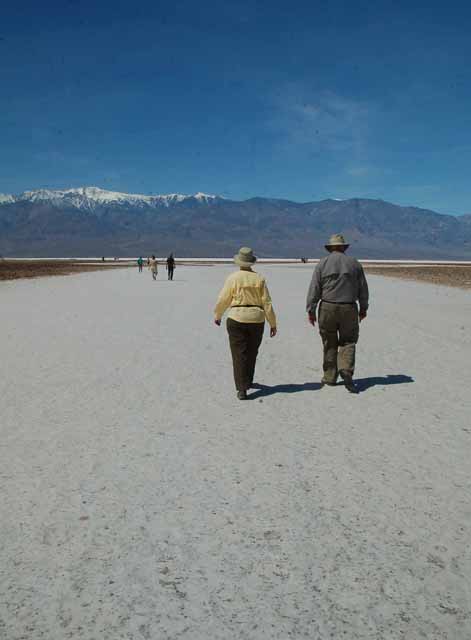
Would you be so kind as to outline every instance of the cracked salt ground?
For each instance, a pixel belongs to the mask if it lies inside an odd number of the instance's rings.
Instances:
[[[193,640],[314,638],[463,640],[471,636],[470,553],[471,511],[469,507],[471,304],[468,292],[371,276],[372,308],[361,330],[356,374],[362,391],[354,397],[341,387],[320,389],[321,365],[320,341],[305,320],[303,306],[312,267],[264,266],[279,318],[280,335],[262,344],[252,402],[239,403],[235,398],[226,333],[212,324],[211,310],[228,267],[180,268],[176,281],[156,287],[134,269],[0,285],[1,332],[0,341],[0,477],[3,485],[0,506],[0,638],[11,640],[92,640],[186,638]]]

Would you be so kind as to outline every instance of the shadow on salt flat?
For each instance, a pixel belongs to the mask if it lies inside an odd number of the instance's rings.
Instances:
[[[272,395],[279,393],[285,394],[289,394],[307,391],[319,391],[322,387],[321,383],[311,382],[300,384],[283,384],[271,386],[260,384],[254,384],[255,392],[249,395],[249,398],[255,400],[255,399]],[[399,374],[392,374],[392,375],[364,378],[355,380],[359,393],[363,392],[375,386],[385,386],[415,382],[413,378],[407,375]],[[337,386],[343,386],[341,380]]]
[[[360,393],[365,391],[375,386],[385,386],[392,385],[409,383],[413,383],[414,379],[410,376],[401,374],[391,374],[391,375],[371,377],[367,378],[359,379],[355,379],[356,384]]]
[[[259,384],[253,384],[254,388],[257,389],[255,393],[249,395],[250,400],[268,396],[279,393],[283,393],[287,394],[296,393],[304,391],[316,391],[322,388],[320,383],[305,383],[303,384],[283,384],[270,386]]]

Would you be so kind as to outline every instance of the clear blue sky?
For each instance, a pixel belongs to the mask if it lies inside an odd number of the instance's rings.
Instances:
[[[32,0],[6,3],[0,18],[0,192],[17,193],[27,189],[94,185],[116,190],[143,193],[215,193],[237,199],[258,195],[305,201],[333,197],[377,197],[402,204],[413,204],[448,213],[471,213],[471,3],[399,0],[356,1],[202,0],[146,1]]]

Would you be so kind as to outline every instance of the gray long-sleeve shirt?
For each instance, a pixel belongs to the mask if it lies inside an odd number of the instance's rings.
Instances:
[[[307,297],[307,313],[315,313],[318,302],[322,300],[335,303],[353,303],[359,300],[360,311],[366,311],[368,307],[369,294],[366,278],[361,264],[355,259],[341,252],[333,251],[318,263],[314,271]]]

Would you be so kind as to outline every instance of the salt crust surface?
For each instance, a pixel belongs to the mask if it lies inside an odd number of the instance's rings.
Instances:
[[[471,537],[470,476],[471,300],[468,292],[371,276],[371,314],[362,326],[356,373],[363,392],[352,397],[342,387],[319,389],[321,353],[319,336],[305,321],[304,298],[313,267],[260,266],[268,281],[279,318],[279,337],[263,340],[256,379],[266,387],[245,404],[235,399],[226,333],[212,324],[211,309],[229,267],[179,267],[173,284],[130,269],[0,284],[0,481],[0,639],[146,639],[311,638],[463,640],[471,636]]]

